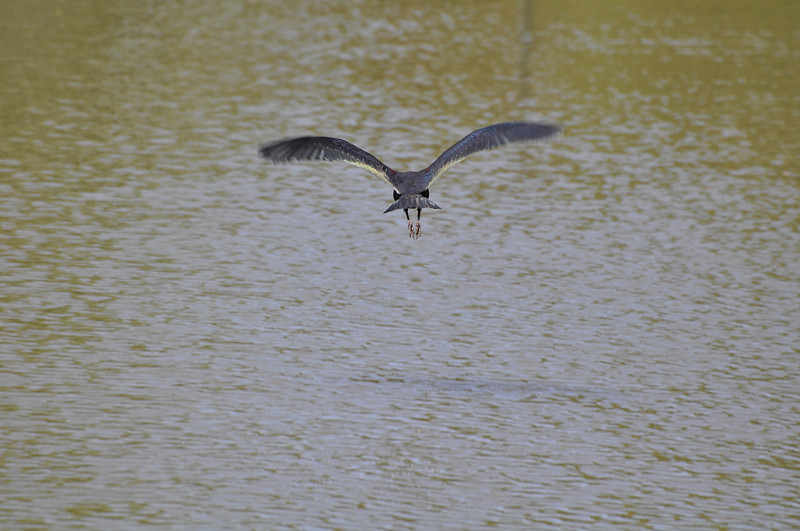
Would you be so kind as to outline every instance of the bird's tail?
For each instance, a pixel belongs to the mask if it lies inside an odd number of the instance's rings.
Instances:
[[[387,213],[399,209],[417,209],[426,208],[441,209],[438,205],[419,194],[407,194],[400,196],[400,198],[387,208],[384,213]]]

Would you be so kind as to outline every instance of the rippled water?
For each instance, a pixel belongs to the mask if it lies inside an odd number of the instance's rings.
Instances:
[[[799,17],[790,3],[718,2],[664,4],[559,2],[266,2],[125,3],[123,2],[13,2],[2,9],[0,212],[1,527],[124,529],[142,525],[187,528],[630,528],[791,529],[800,525],[800,370],[800,167]],[[398,169],[418,169],[476,127],[511,118],[562,122],[567,132],[559,142],[476,155],[437,181],[431,196],[443,209],[423,213],[423,238],[409,240],[402,213],[381,214],[392,199],[389,187],[353,167],[318,164],[274,167],[256,159],[258,143],[298,134],[341,135]]]

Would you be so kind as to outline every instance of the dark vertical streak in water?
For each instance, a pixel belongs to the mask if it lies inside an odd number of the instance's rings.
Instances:
[[[519,83],[519,92],[518,99],[522,100],[527,97],[529,91],[530,65],[530,60],[532,49],[533,38],[531,21],[532,17],[532,9],[531,0],[521,0],[521,18],[522,20],[520,30],[520,65],[519,70],[520,74]]]

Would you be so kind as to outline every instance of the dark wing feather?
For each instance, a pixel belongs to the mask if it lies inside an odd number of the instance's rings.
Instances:
[[[431,165],[428,172],[426,188],[430,185],[449,168],[476,152],[493,149],[512,143],[530,141],[539,141],[547,139],[560,133],[562,128],[556,125],[525,122],[510,122],[495,124],[472,132],[441,154]]]
[[[396,173],[371,154],[342,139],[329,137],[314,136],[288,139],[269,144],[262,145],[259,149],[260,156],[275,163],[287,163],[297,161],[313,160],[336,161],[343,162],[366,170],[392,186],[389,176]]]

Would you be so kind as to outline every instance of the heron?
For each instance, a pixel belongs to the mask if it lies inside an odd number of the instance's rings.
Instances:
[[[562,130],[559,125],[518,121],[494,124],[471,132],[442,153],[432,164],[420,171],[399,172],[390,168],[373,155],[343,139],[323,136],[305,136],[286,139],[260,146],[259,153],[263,159],[276,163],[317,160],[342,162],[364,169],[393,187],[393,202],[383,213],[388,213],[402,208],[407,219],[410,238],[417,239],[421,236],[421,213],[424,208],[441,209],[438,205],[430,200],[430,186],[448,169],[476,152],[498,148],[513,143],[543,141],[558,135]],[[416,226],[412,223],[409,210],[417,209]]]

